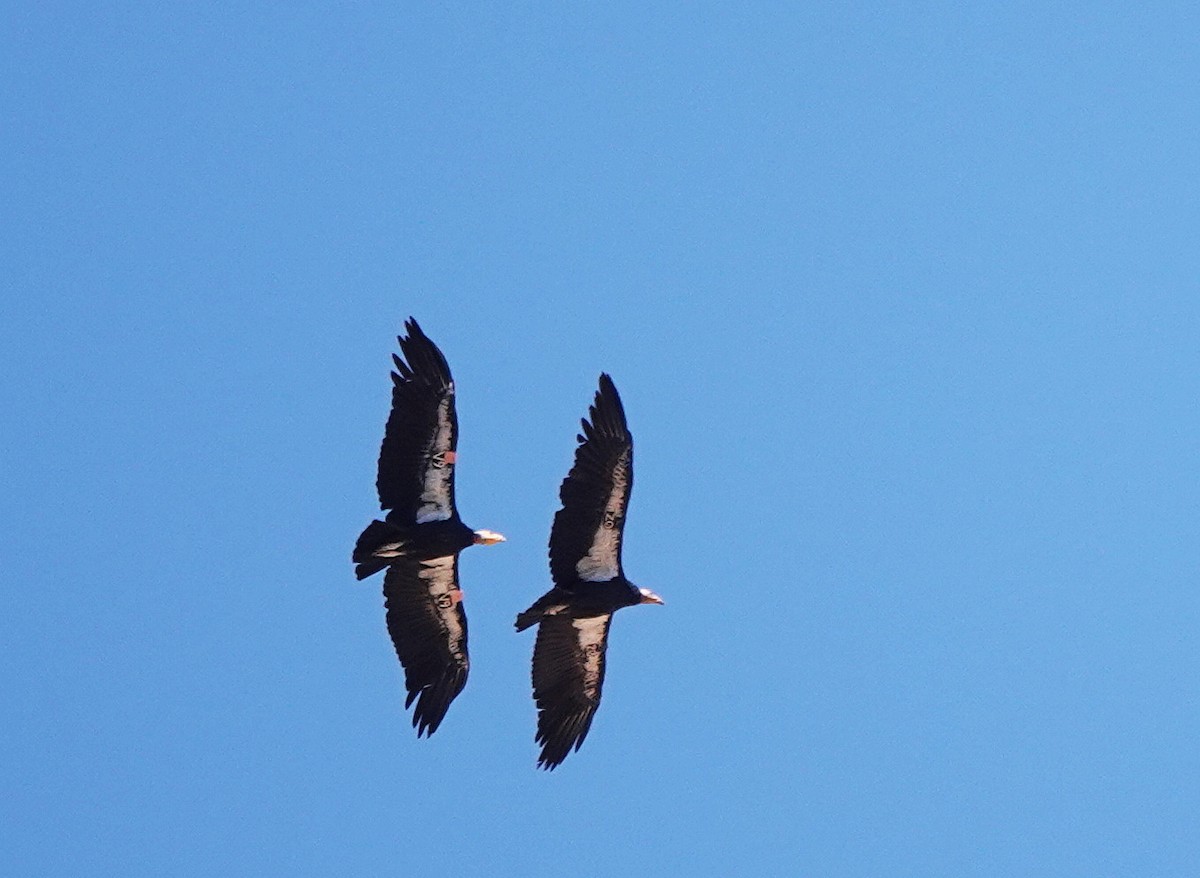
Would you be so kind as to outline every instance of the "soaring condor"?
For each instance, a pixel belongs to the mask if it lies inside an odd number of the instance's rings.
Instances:
[[[407,691],[406,708],[417,702],[411,720],[419,737],[435,733],[454,699],[464,687],[468,673],[467,625],[458,578],[458,554],[472,544],[490,545],[504,540],[503,535],[487,530],[473,530],[462,523],[454,503],[454,475],[456,467],[457,425],[454,385],[446,358],[411,317],[405,324],[406,335],[397,338],[404,358],[394,355],[392,403],[379,456],[377,486],[381,508],[388,511],[384,521],[372,521],[359,537],[352,556],[359,581],[385,568],[384,587],[387,628],[404,671]]]
[[[601,697],[608,632],[613,612],[626,606],[664,602],[650,590],[637,587],[624,576],[621,560],[622,535],[632,482],[632,439],[617,390],[608,374],[601,374],[589,421],[583,419],[573,466],[560,488],[562,507],[555,515],[548,547],[553,588],[516,619],[517,632],[539,624],[532,662],[533,693],[538,709],[537,743],[542,747],[537,767],[551,771],[585,740]]]

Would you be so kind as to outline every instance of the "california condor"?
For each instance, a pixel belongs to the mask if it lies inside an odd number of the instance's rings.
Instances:
[[[516,619],[517,632],[539,624],[532,662],[533,693],[539,713],[536,740],[542,747],[537,767],[553,771],[573,749],[578,751],[587,735],[601,697],[608,632],[613,613],[620,608],[644,603],[663,604],[662,599],[647,589],[637,587],[625,577],[620,559],[623,530],[632,482],[632,439],[617,390],[608,374],[601,374],[589,421],[584,418],[573,465],[560,489],[561,508],[555,515],[548,547],[553,588]]]
[[[411,317],[405,324],[406,335],[397,338],[404,358],[394,355],[392,403],[379,456],[377,486],[381,508],[388,513],[383,521],[372,521],[358,538],[352,557],[359,580],[386,568],[384,587],[387,628],[404,671],[407,691],[406,709],[417,703],[411,720],[419,737],[435,733],[454,699],[464,687],[468,674],[467,625],[458,578],[458,553],[472,544],[490,545],[504,540],[503,535],[487,530],[473,530],[463,524],[455,507],[454,481],[457,458],[457,422],[454,385],[446,358]]]

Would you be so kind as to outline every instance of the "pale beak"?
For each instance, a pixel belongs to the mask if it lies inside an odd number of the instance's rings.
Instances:
[[[665,605],[665,603],[661,597],[647,589],[639,589],[641,596],[640,604],[652,604]]]
[[[506,541],[505,537],[499,533],[484,529],[474,531],[474,544],[485,545],[491,545]]]

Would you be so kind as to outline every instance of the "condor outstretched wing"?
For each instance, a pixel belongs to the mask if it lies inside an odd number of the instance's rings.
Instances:
[[[454,515],[454,475],[457,439],[457,421],[453,382],[447,361],[435,344],[424,334],[415,320],[411,318],[404,324],[407,335],[397,338],[404,357],[393,355],[394,362],[392,404],[379,457],[377,486],[382,509],[391,510],[388,519],[406,524],[446,520]]]
[[[468,673],[467,623],[458,583],[457,556],[451,555],[424,561],[397,559],[388,568],[383,581],[388,630],[398,657],[404,669],[407,692],[406,709],[416,702],[412,720],[419,737],[436,731],[451,703],[465,685]]]
[[[552,579],[561,588],[571,591],[578,581],[603,581],[622,575],[621,544],[626,512],[633,480],[632,459],[632,439],[617,390],[608,374],[601,374],[595,400],[589,410],[590,420],[581,420],[582,428],[573,466],[559,489],[562,507],[555,515],[550,538],[550,563]]]
[[[573,749],[578,750],[587,735],[600,700],[605,670],[605,657],[611,614],[585,618],[573,618],[565,616],[545,616],[539,625],[533,659],[532,672],[534,695],[538,709],[537,743],[543,745],[537,766],[551,771],[558,766]]]

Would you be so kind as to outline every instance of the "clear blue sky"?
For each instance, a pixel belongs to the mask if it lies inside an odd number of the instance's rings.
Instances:
[[[1194,876],[1200,866],[1200,439],[1200,16],[1194,3],[1132,4],[641,4],[179,4],[11,3],[0,23],[0,286],[2,589],[0,596],[0,871],[11,875],[800,876]],[[410,313],[445,350],[458,380],[461,424],[459,503],[468,524],[505,531],[508,544],[463,555],[473,665],[470,683],[433,740],[416,741],[402,707],[402,679],[384,628],[379,581],[354,582],[349,549],[375,510],[374,463],[388,403],[388,353]],[[604,702],[585,748],[551,776],[535,771],[528,636],[511,632],[512,617],[548,586],[545,543],[577,428],[601,369],[615,376],[636,438],[636,480],[626,538],[626,570],[668,602],[615,618]]]

